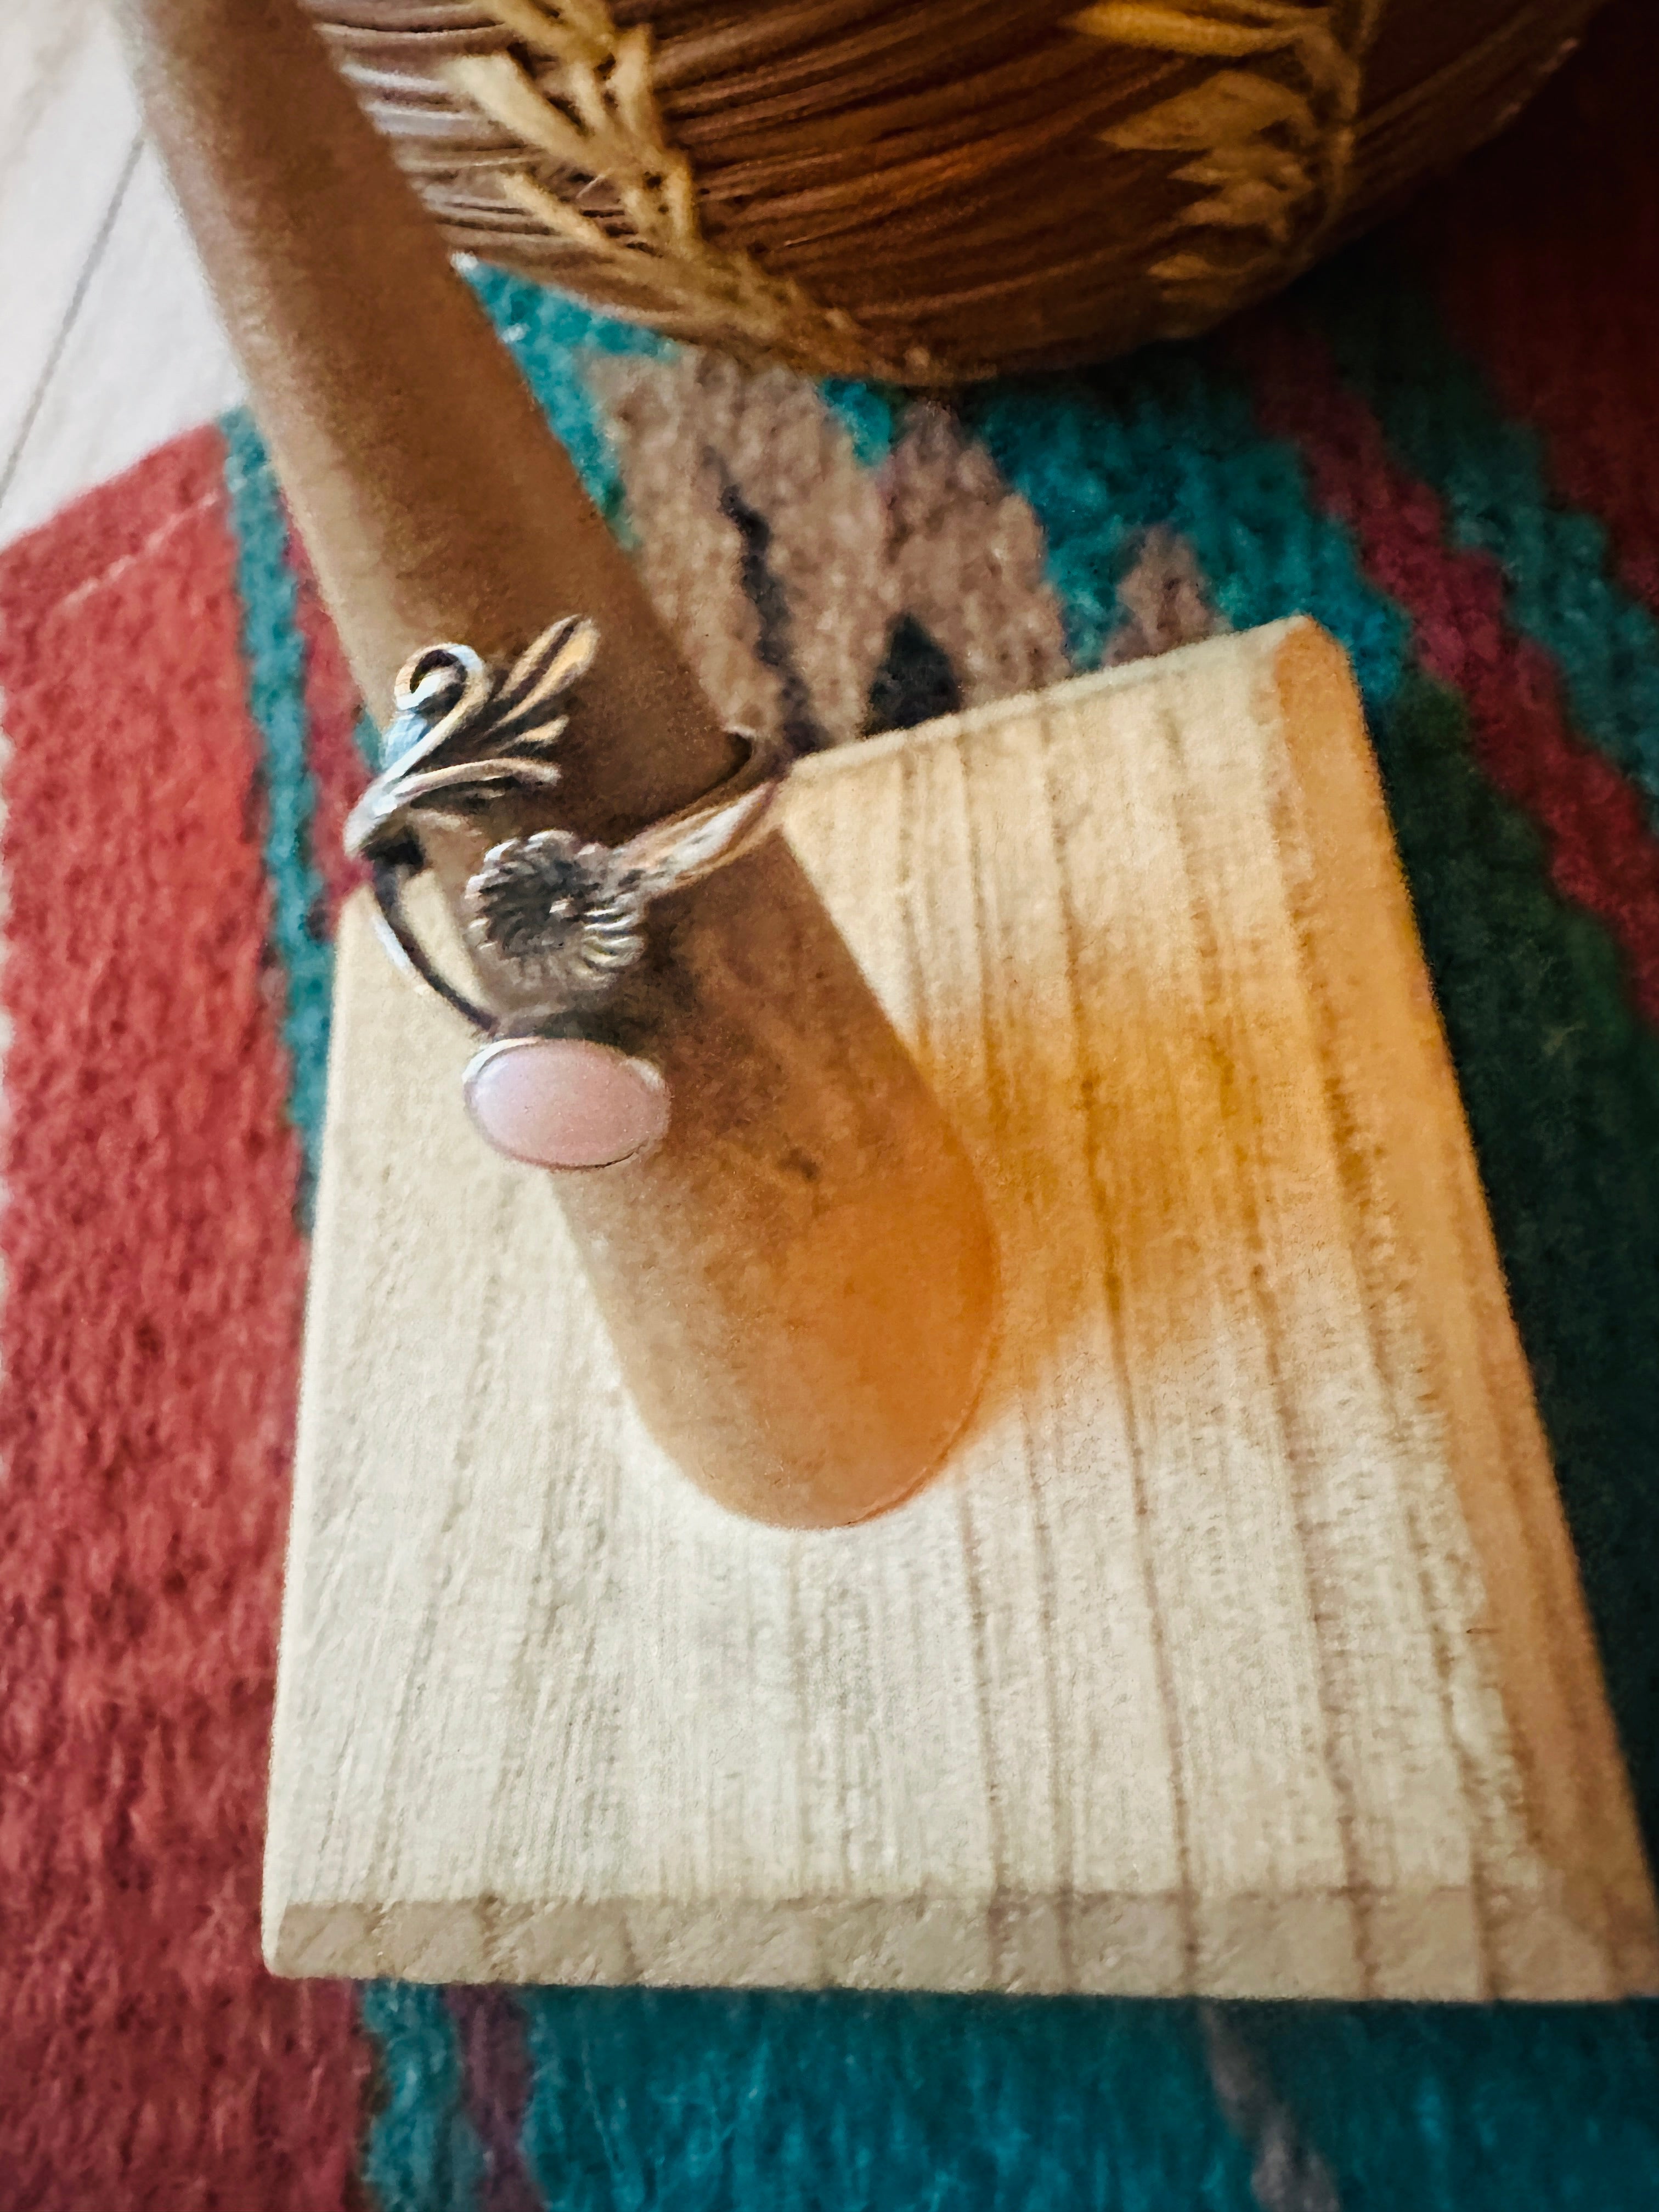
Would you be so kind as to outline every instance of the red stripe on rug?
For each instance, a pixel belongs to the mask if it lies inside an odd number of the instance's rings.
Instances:
[[[477,2184],[477,2212],[542,2212],[543,2199],[533,2185],[523,2157],[522,2132],[533,2075],[523,2017],[510,1991],[495,1987],[457,1987],[448,1990],[447,2001],[461,2043],[466,2073],[466,2108],[482,2150],[483,2169]]]
[[[1483,365],[1507,411],[1532,422],[1544,435],[1553,482],[1568,501],[1592,511],[1607,525],[1621,580],[1659,611],[1659,442],[1652,430],[1659,367],[1659,137],[1653,123],[1659,76],[1659,12],[1649,0],[1627,0],[1597,20],[1583,49],[1516,130],[1460,172],[1455,189],[1435,194],[1407,228],[1415,264],[1431,271],[1449,328]]]
[[[4,1790],[0,1792],[0,2202],[74,2212],[215,2205],[318,2212],[350,2202],[368,2063],[347,1985],[277,1984],[260,1965],[258,1917],[264,1797],[305,1252],[293,1218],[300,1158],[287,1119],[259,847],[258,746],[246,707],[217,434],[183,440],[0,557],[0,660],[8,727],[5,1129],[0,1446],[7,1476],[0,1526]]]
[[[1467,698],[1474,747],[1486,773],[1542,830],[1555,889],[1601,920],[1625,953],[1637,1003],[1647,1018],[1659,1024],[1659,845],[1647,830],[1642,795],[1619,769],[1575,737],[1568,724],[1559,675],[1549,655],[1507,622],[1502,570],[1487,555],[1449,547],[1439,497],[1393,460],[1370,408],[1343,386],[1322,338],[1291,313],[1249,317],[1229,343],[1252,380],[1257,414],[1265,429],[1301,448],[1317,501],[1354,530],[1366,574],[1403,607],[1413,621],[1415,652],[1424,670]]]
[[[368,782],[368,773],[356,738],[362,710],[362,697],[298,533],[290,538],[290,557],[295,579],[297,622],[305,648],[305,703],[307,727],[307,755],[316,789],[312,857],[325,885],[331,934],[345,897],[366,878],[366,870],[345,856],[342,840],[347,816]]]

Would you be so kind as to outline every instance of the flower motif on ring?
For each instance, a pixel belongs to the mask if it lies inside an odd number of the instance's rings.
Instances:
[[[471,941],[569,1004],[603,994],[642,951],[645,902],[639,874],[603,844],[583,843],[568,831],[550,829],[493,847],[467,886],[465,898]]]

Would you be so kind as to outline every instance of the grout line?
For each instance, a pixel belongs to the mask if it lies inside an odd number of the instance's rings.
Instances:
[[[133,138],[106,210],[84,260],[72,293],[10,447],[0,469],[0,537],[4,534],[6,505],[21,462],[95,275],[103,260],[125,198],[131,182],[144,143],[142,130]]]

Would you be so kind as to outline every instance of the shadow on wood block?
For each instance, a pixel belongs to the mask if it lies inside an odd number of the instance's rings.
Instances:
[[[1293,621],[814,760],[793,793],[787,834],[980,1167],[1002,1248],[1006,1328],[980,1412],[941,1478],[902,1509],[858,1529],[799,1534],[744,1524],[707,1504],[658,1453],[626,1404],[547,1181],[489,1155],[467,1130],[453,1081],[468,1042],[385,969],[359,908],[344,922],[273,1759],[265,1940],[277,1972],[413,1978],[1395,1997],[1612,1997],[1659,1979],[1654,1910],[1559,1505],[1346,662],[1313,624]]]

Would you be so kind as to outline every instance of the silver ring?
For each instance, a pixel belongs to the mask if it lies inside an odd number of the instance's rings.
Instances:
[[[572,617],[554,623],[508,668],[494,668],[467,647],[447,643],[424,648],[404,665],[393,692],[397,710],[382,738],[383,767],[347,820],[346,851],[368,861],[385,933],[394,956],[481,1033],[493,1033],[497,1017],[453,986],[433,964],[408,917],[404,891],[425,863],[415,828],[422,818],[464,823],[507,788],[549,793],[562,775],[552,753],[568,717],[553,709],[591,664],[599,640],[592,623]],[[550,827],[495,845],[465,887],[462,917],[473,953],[500,962],[532,988],[549,1021],[601,1002],[643,951],[646,910],[653,900],[698,880],[746,853],[775,826],[774,808],[793,760],[782,741],[732,730],[744,753],[737,769],[706,796],[612,848]]]

